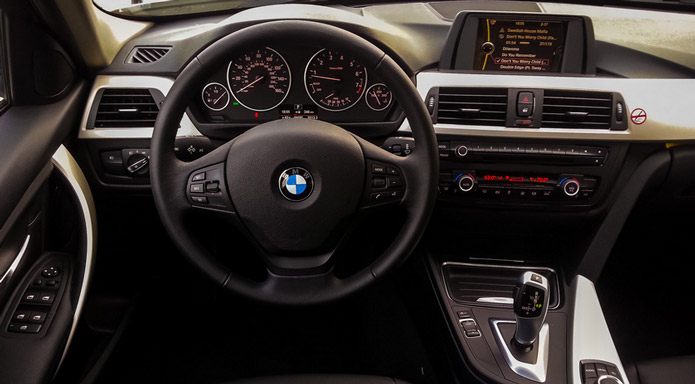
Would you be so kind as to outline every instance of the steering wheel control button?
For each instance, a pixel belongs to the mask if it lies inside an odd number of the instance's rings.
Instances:
[[[204,193],[204,185],[202,184],[192,184],[190,187],[190,192],[193,193]]]
[[[398,175],[400,174],[398,170],[396,168],[392,167],[387,167],[387,174],[390,175]]]
[[[386,167],[383,165],[377,164],[373,164],[372,167],[372,173],[375,174],[386,174]]]
[[[199,172],[201,173],[194,174],[192,178],[193,183],[194,182],[201,181],[205,180],[206,176],[206,173],[204,172]]]
[[[205,192],[208,193],[219,193],[220,191],[220,185],[218,181],[215,181],[205,184]]]
[[[386,180],[388,180],[388,186],[389,188],[400,187],[403,185],[402,180],[398,177],[390,177]]]
[[[376,177],[372,179],[372,187],[375,189],[381,189],[386,188],[387,183],[387,179],[382,177]]]
[[[288,200],[296,202],[304,200],[310,196],[313,190],[314,183],[312,175],[308,171],[303,168],[298,167],[295,167],[284,170],[279,178],[279,188],[282,195]]]
[[[55,266],[50,266],[42,270],[41,275],[46,278],[50,278],[57,277],[61,272],[60,268]]]
[[[195,203],[200,204],[205,204],[207,205],[209,203],[207,197],[203,196],[191,196],[191,200]]]

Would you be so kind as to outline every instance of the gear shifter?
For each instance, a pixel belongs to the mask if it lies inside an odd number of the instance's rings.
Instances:
[[[545,320],[548,309],[549,297],[549,287],[548,280],[543,276],[537,273],[531,272],[525,272],[522,276],[514,291],[514,309],[516,320],[516,328],[514,336],[512,340],[512,345],[521,351],[528,351],[532,349],[533,345],[537,338]]]

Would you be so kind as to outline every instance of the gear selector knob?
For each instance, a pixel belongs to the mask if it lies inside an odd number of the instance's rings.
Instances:
[[[515,288],[514,293],[514,309],[516,320],[516,328],[513,340],[513,344],[522,349],[530,349],[533,345],[537,338],[545,320],[548,308],[549,298],[549,284],[547,279],[543,276],[534,272],[525,272]]]

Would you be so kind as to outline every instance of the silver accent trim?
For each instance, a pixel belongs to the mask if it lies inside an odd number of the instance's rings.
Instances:
[[[174,79],[165,77],[149,76],[122,76],[102,75],[96,77],[93,85],[90,91],[78,134],[78,138],[83,139],[136,139],[141,138],[148,139],[152,137],[153,128],[99,128],[87,129],[87,125],[92,108],[98,91],[105,88],[134,88],[138,89],[149,88],[158,89],[165,97],[173,85]],[[184,113],[176,137],[204,136],[197,129],[186,112]]]
[[[503,356],[511,369],[520,376],[530,380],[543,383],[546,379],[547,373],[549,353],[549,325],[546,323],[542,326],[538,337],[537,352],[537,360],[535,364],[526,363],[518,360],[514,357],[503,337],[499,328],[499,324],[516,324],[516,321],[506,320],[491,320],[493,327],[495,339]]]
[[[65,358],[72,340],[86,300],[87,292],[91,277],[96,249],[96,235],[97,231],[96,216],[96,211],[90,188],[84,174],[75,160],[65,147],[61,145],[52,157],[52,162],[57,169],[62,173],[74,191],[78,200],[85,222],[86,231],[85,264],[83,279],[76,305],[71,327],[63,353],[56,371],[57,373]]]
[[[628,126],[627,131],[616,131],[592,129],[524,128],[469,126],[449,124],[434,124],[436,133],[475,136],[530,138],[609,140],[630,141],[670,141],[691,140],[695,135],[695,121],[692,117],[692,91],[695,87],[695,79],[632,79],[579,76],[575,77],[519,75],[508,74],[500,75],[427,71],[419,73],[416,77],[417,88],[424,102],[428,92],[435,87],[473,87],[584,90],[620,92],[625,102],[625,116]],[[637,107],[646,110],[648,117],[647,121],[640,125],[633,124],[630,120],[630,112]],[[407,118],[400,127],[400,132],[410,132],[410,127]]]
[[[500,304],[513,305],[514,300],[512,299],[514,298],[496,297],[481,297],[476,300],[476,302],[487,303],[493,303]]]
[[[0,284],[4,283],[7,278],[8,282],[12,277],[12,276],[19,265],[23,257],[30,242],[31,236],[28,234],[18,254],[0,279]]]
[[[526,270],[543,270],[551,272],[557,276],[557,272],[553,269],[548,267],[525,266],[509,266],[505,265],[483,264],[470,263],[452,262],[448,261],[442,263],[440,267],[441,278],[444,285],[444,289],[449,299],[455,302],[460,302],[450,297],[449,291],[444,273],[444,267],[449,265],[456,266],[474,267],[495,268],[503,269]],[[559,286],[556,285],[555,290],[556,297],[560,298]],[[558,308],[560,303],[559,299],[557,305],[549,308],[549,310]],[[482,260],[489,260],[487,259],[479,259]]]
[[[572,349],[569,356],[570,384],[582,384],[581,375],[581,360],[600,360],[615,365],[624,379],[624,384],[629,384],[628,380],[605,320],[593,282],[578,274],[572,284],[572,291],[575,295],[573,312],[571,322],[571,343]]]

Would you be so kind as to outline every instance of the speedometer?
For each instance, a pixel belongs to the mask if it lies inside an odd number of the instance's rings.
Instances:
[[[354,59],[333,51],[323,49],[315,54],[308,63],[305,72],[305,86],[308,94],[315,103],[326,110],[335,111],[343,111],[355,105],[363,95],[367,80],[367,73],[365,68]]]
[[[239,104],[251,110],[258,111],[265,111],[275,108],[285,100],[289,91],[291,83],[291,75],[286,61],[278,52],[267,47],[248,52],[231,61],[228,67],[227,75],[230,91]]]

